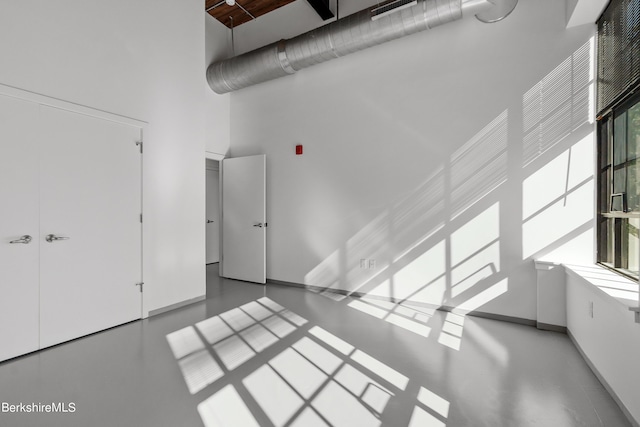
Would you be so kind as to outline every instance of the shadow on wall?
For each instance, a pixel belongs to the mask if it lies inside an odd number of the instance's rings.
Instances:
[[[507,108],[457,150],[411,194],[388,209],[353,236],[305,276],[305,284],[398,301],[420,303],[464,313],[482,311],[483,307],[507,292],[532,259],[550,258],[556,261],[573,262],[591,258],[594,207],[593,144],[594,42],[592,38],[521,96],[521,104]],[[391,318],[393,309],[382,314],[383,307],[369,308],[359,306],[366,312],[376,311],[376,317]],[[507,234],[510,246],[505,248]]]

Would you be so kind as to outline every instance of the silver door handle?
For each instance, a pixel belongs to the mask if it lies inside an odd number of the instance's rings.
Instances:
[[[263,223],[258,223],[253,225],[255,227],[263,228],[261,227],[263,227]]]
[[[28,244],[31,242],[32,238],[32,237],[28,235],[24,235],[19,239],[10,241],[9,243],[12,244]]]
[[[70,239],[69,237],[59,236],[57,236],[53,234],[50,234],[46,236],[45,239],[47,242],[51,243],[55,241],[62,240],[66,240]]]

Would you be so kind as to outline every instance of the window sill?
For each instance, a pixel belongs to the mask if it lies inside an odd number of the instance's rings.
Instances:
[[[617,274],[599,265],[583,266],[567,264],[563,264],[567,273],[568,274],[594,286],[602,292],[626,307],[630,310],[636,312],[636,316],[640,313],[639,300],[639,284],[632,280]]]

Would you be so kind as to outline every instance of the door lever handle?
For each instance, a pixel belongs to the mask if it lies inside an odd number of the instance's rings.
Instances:
[[[264,226],[263,223],[258,223],[253,225],[255,227],[263,228],[262,227]]]
[[[55,241],[62,240],[67,240],[71,237],[57,236],[53,234],[50,234],[46,236],[45,239],[47,242],[51,243]]]
[[[214,223],[214,221],[212,220],[207,220],[206,223],[209,224],[210,223]]]
[[[31,236],[27,235],[23,235],[22,237],[16,240],[13,240],[8,243],[12,244],[28,244],[31,242],[32,238]]]

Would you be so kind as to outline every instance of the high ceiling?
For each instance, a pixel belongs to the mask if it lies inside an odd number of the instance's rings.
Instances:
[[[223,24],[230,28],[240,25],[294,1],[295,0],[236,0],[233,6],[228,5],[224,0],[205,0],[205,10],[213,17]]]
[[[236,27],[240,25],[292,2],[296,0],[205,0],[205,11],[220,22],[230,28]],[[328,0],[307,0],[320,17],[324,20],[330,19],[334,16],[328,5]]]
[[[205,11],[229,28],[235,27],[290,3],[296,0],[229,0],[232,6],[226,3],[225,0],[205,0]],[[569,2],[567,18],[567,27],[571,27],[594,23],[608,2],[608,0],[573,0]],[[328,0],[307,0],[324,21],[334,16],[328,6]]]

